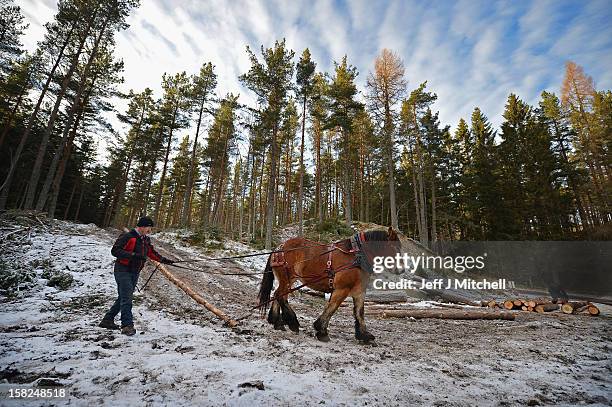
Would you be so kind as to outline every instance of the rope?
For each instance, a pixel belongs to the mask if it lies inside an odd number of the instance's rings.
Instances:
[[[261,275],[271,273],[274,271],[253,272],[249,273],[227,273],[210,271],[177,265],[174,263],[178,263],[182,261],[176,261],[169,265],[177,268],[187,270],[199,272],[207,274],[222,275],[236,275],[240,276]],[[349,254],[355,251],[346,251],[334,246],[334,247],[319,254],[296,262],[293,265],[305,262],[329,253],[335,251],[333,250],[338,250],[346,254]],[[294,272],[295,275],[301,278],[301,276]],[[293,250],[298,248],[288,249],[287,251]],[[281,251],[275,251],[278,252],[283,252]],[[181,262],[186,262],[185,260]]]
[[[189,267],[181,266],[175,264],[171,264],[171,266],[181,269],[199,272],[208,274],[223,275],[239,275],[243,276],[254,275],[258,275],[270,273],[271,271],[256,272],[248,273],[228,273],[209,271]]]
[[[229,256],[213,258],[207,257],[200,259],[192,259],[176,261],[173,263],[183,263],[194,262],[209,261],[228,260],[244,258],[268,255],[276,253],[285,253],[297,250],[304,248],[313,247],[328,246],[328,244],[310,241],[316,244],[309,245],[305,245],[289,249],[275,250],[267,252],[246,254],[245,255]],[[336,248],[348,254],[351,251],[346,251],[339,248]],[[303,240],[311,241],[307,239]]]
[[[153,271],[150,275],[147,280],[144,284],[141,289],[136,286],[137,287],[139,292],[144,291],[144,290],[155,273],[158,270],[159,266],[162,263],[158,263]]]

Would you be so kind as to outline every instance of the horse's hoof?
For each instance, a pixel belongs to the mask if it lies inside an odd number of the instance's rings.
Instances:
[[[375,340],[375,336],[368,332],[364,332],[366,333],[358,334],[356,335],[356,339],[358,339],[360,341],[367,343]]]
[[[280,330],[284,331],[286,330],[284,325],[275,325],[274,328],[276,330]]]
[[[299,325],[289,325],[290,330],[297,334],[298,332],[299,334]]]
[[[328,334],[324,334],[317,332],[316,335],[316,337],[319,341],[324,342],[329,342],[330,340]]]

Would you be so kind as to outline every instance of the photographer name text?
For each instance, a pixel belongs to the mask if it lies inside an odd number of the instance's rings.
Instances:
[[[440,278],[438,279],[417,281],[408,279],[401,279],[398,281],[385,281],[382,279],[375,279],[373,282],[373,288],[379,290],[394,290],[417,289],[425,289],[432,290],[439,289],[487,290],[502,290],[514,287],[514,282],[505,279],[489,280],[486,279],[478,280],[467,278],[457,279],[459,278]]]

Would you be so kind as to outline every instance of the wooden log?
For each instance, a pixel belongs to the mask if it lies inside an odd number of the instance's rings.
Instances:
[[[162,264],[152,260],[154,264],[159,267],[159,269],[165,277],[181,289],[198,303],[202,305],[220,319],[224,321],[228,326],[233,328],[238,325],[238,322],[233,319],[224,312],[207,301],[184,282],[175,276]]]
[[[474,320],[482,319],[487,320],[514,320],[515,318],[514,314],[506,312],[494,311],[470,310],[448,309],[415,309],[413,310],[388,310],[381,313],[382,318],[408,318],[423,319],[427,318],[440,319]]]
[[[462,304],[474,306],[481,306],[481,301],[477,301],[459,294],[455,292],[448,290],[426,289],[425,288],[417,290],[426,293],[430,298],[437,299],[441,299],[445,300],[449,302]],[[425,279],[419,276],[414,276],[410,278],[410,279],[418,283],[419,287]]]
[[[527,310],[527,311],[532,312],[533,312],[535,307],[533,307],[529,306]]]
[[[585,311],[589,312],[588,311],[589,304],[586,305],[578,308],[577,307],[574,311],[575,314],[578,314],[583,312]]]
[[[588,307],[588,311],[590,315],[594,316],[598,316],[600,313],[600,311],[598,307],[592,304],[589,304]]]
[[[503,306],[504,304],[504,308],[508,310],[512,310],[514,307],[514,302],[511,300],[505,300]]]
[[[519,299],[517,299],[513,300],[513,302],[514,306],[519,307],[523,305],[523,301]]]
[[[439,304],[434,304],[438,307],[448,308],[457,309],[463,309],[467,308],[463,305],[448,303],[437,303]]]
[[[566,314],[570,314],[577,313],[577,309],[581,308],[585,306],[590,305],[586,302],[582,302],[572,301],[573,302],[568,302],[564,303],[561,307],[562,312]]]
[[[528,306],[526,305],[522,305],[521,308],[522,311],[528,311]]]
[[[593,296],[587,296],[583,294],[570,293],[568,293],[569,297],[574,300],[578,300],[587,301],[594,303],[600,303],[610,305],[612,305],[612,299],[608,296],[604,297],[604,296],[597,297]],[[533,289],[517,289],[514,291],[521,293],[533,295],[547,295],[546,291],[544,291]],[[546,302],[550,302],[550,299],[546,301]]]
[[[535,307],[535,311],[539,313],[541,313],[550,312],[558,309],[560,305],[551,303],[547,303],[545,304],[540,304]]]
[[[527,306],[533,308],[534,308],[538,305],[540,305],[534,300],[528,300],[527,302]]]
[[[488,301],[487,306],[487,307],[492,308],[498,307],[497,306],[497,304],[495,300],[490,300],[492,301]]]
[[[374,302],[379,303],[402,303],[408,301],[408,296],[406,292],[402,290],[386,290],[384,291],[379,290],[367,292],[365,300]]]

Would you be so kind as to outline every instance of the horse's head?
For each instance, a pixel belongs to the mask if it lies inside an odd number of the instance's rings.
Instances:
[[[387,231],[378,230],[365,232],[362,235],[362,248],[368,260],[371,264],[374,257],[395,257],[401,250],[401,244],[397,232],[390,226]]]
[[[401,243],[397,232],[390,226],[387,231],[387,242],[389,243],[382,248],[385,252],[384,256],[395,256],[401,249]]]

